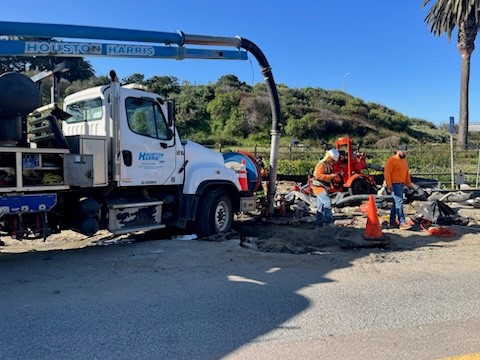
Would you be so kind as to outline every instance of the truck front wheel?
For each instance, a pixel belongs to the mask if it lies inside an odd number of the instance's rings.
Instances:
[[[228,193],[221,189],[217,189],[204,193],[201,197],[197,209],[196,222],[195,220],[196,234],[199,237],[203,237],[228,232],[231,228],[233,220],[233,211],[232,200]]]

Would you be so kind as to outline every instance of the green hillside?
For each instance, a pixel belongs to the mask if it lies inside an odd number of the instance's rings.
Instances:
[[[333,143],[339,136],[349,135],[356,144],[367,147],[389,148],[400,142],[412,144],[435,143],[442,143],[448,140],[449,136],[447,132],[424,120],[410,118],[380,104],[367,102],[340,91],[330,91],[319,88],[293,88],[280,84],[278,89],[281,105],[283,124],[282,143],[288,143],[293,139],[312,146],[320,146]],[[170,76],[157,76],[147,79],[141,74],[134,74],[123,79],[122,83],[140,83],[164,97],[176,100],[177,123],[183,138],[188,138],[205,144],[238,145],[268,144],[270,140],[271,116],[270,105],[266,87],[263,83],[252,86],[240,81],[235,75],[226,75],[207,85],[195,85],[188,82],[180,83],[177,78]],[[65,95],[93,85],[108,83],[108,77],[100,76],[81,81],[63,81],[61,91]]]

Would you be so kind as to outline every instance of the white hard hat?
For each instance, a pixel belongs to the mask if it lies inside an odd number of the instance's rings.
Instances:
[[[338,161],[340,155],[338,150],[336,149],[332,149],[328,150],[328,154],[330,158],[331,157],[334,161]]]

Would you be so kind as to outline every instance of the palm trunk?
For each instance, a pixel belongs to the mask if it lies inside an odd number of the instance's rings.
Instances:
[[[461,76],[460,101],[460,107],[459,124],[457,144],[457,150],[463,150],[467,149],[468,145],[468,134],[469,112],[469,89],[470,67],[471,51],[465,50],[462,53]]]

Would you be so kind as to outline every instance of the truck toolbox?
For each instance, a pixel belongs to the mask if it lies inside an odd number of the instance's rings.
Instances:
[[[86,187],[105,186],[108,182],[108,148],[107,137],[99,136],[77,135],[66,137],[69,148],[72,154],[91,155],[91,161],[88,156],[82,157],[77,157],[73,156],[65,157],[65,162],[67,183],[71,185]],[[89,176],[84,175],[89,173]]]
[[[115,234],[122,234],[132,232],[164,228],[165,224],[161,224],[162,212],[162,201],[141,201],[137,202],[110,202],[108,205],[108,230]]]

